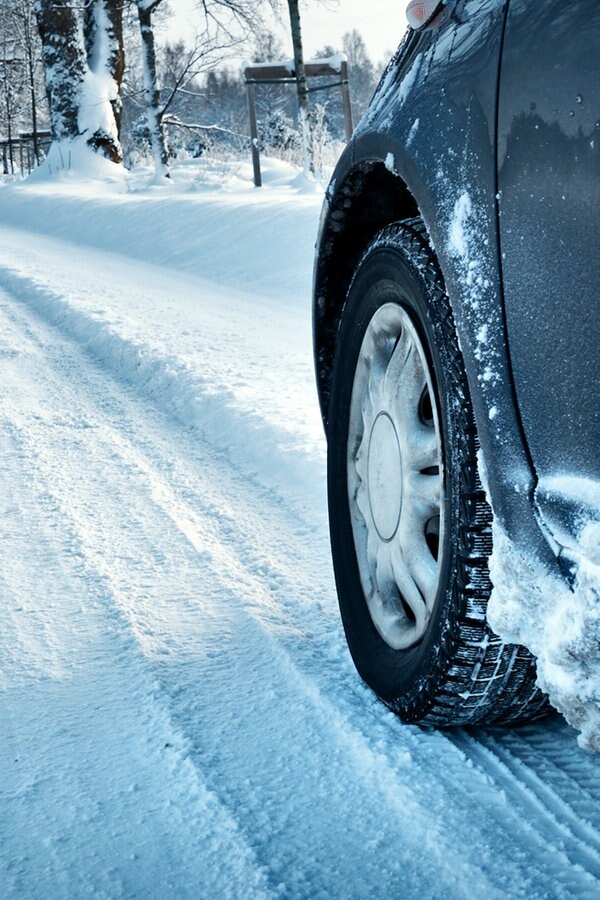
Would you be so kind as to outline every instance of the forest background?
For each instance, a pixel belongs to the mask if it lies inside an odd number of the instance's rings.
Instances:
[[[52,143],[84,139],[87,146],[112,161],[133,168],[153,158],[159,175],[168,175],[171,161],[210,154],[226,159],[249,153],[248,114],[240,59],[256,63],[292,59],[292,40],[286,43],[265,24],[275,17],[293,27],[293,1],[282,5],[244,0],[200,0],[187,15],[191,31],[185,39],[172,40],[169,35],[181,33],[180,22],[167,0],[90,0],[82,6],[71,0],[0,0],[0,162],[4,175],[23,174],[23,166],[40,164]],[[266,153],[302,166],[305,148],[297,93],[290,85],[262,84],[256,94],[260,150]],[[332,87],[310,94],[311,149],[316,173],[332,164],[344,143],[344,120],[340,90]],[[359,120],[377,84],[385,61],[373,63],[359,29],[345,32],[339,46],[324,43],[311,58],[331,58],[342,54],[347,58],[354,122]],[[327,80],[311,79],[310,88],[326,88]],[[22,145],[28,146],[24,164]],[[61,153],[65,167],[71,165]]]

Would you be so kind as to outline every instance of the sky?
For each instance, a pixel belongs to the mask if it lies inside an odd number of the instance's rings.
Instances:
[[[402,0],[342,0],[320,3],[315,0],[309,0],[301,5],[302,28],[307,58],[325,44],[340,46],[342,34],[355,28],[360,31],[366,43],[369,54],[374,62],[380,61],[384,56],[389,57],[396,48],[406,28],[404,9],[407,3]]]
[[[344,33],[355,28],[363,35],[371,59],[376,63],[390,56],[398,44],[406,28],[405,8],[409,0],[319,0],[303,0],[300,6],[302,27],[305,49],[305,57],[309,58],[325,45],[330,44],[336,48],[341,47],[341,38]],[[193,21],[194,0],[171,0],[170,5],[175,15],[175,21],[172,26],[175,38],[184,37],[190,33],[190,25]],[[286,4],[282,1],[282,24],[273,23],[273,28],[283,40],[287,52],[292,55],[291,41],[289,35]]]

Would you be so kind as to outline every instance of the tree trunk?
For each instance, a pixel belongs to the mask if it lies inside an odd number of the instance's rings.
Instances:
[[[288,4],[293,45],[294,63],[301,125],[305,158],[305,169],[314,175],[314,161],[312,123],[307,82],[305,73],[299,7],[298,0],[288,0]]]
[[[73,139],[80,134],[78,120],[82,87],[87,69],[82,39],[75,9],[70,0],[65,0],[60,4],[53,0],[35,0],[35,9],[42,45],[46,84],[50,106],[52,139],[56,141]]]
[[[35,81],[34,39],[31,12],[31,8],[24,3],[21,8],[21,12],[23,23],[23,41],[25,54],[27,62],[27,74],[31,108],[31,116],[33,147],[35,160],[37,165],[41,163],[37,119],[37,99]]]
[[[95,0],[84,7],[84,35],[88,64],[92,70],[98,70],[103,66],[116,84],[116,96],[111,100],[111,104],[118,134],[120,135],[122,104],[120,92],[125,68],[125,58],[123,40],[123,0]]]
[[[12,111],[9,105],[8,95],[7,97],[7,127],[8,149],[10,164],[10,174],[14,176],[14,163],[13,146],[12,117]]]
[[[6,127],[8,143],[8,158],[10,162],[10,168],[9,175],[15,172],[13,142],[13,130],[18,114],[20,94],[22,89],[20,68],[18,64],[13,43],[9,37],[10,32],[7,28],[1,36],[0,49],[0,87],[1,91],[0,104],[0,111]]]
[[[122,22],[123,12],[122,0],[89,0],[84,9],[84,38],[88,65],[91,72],[99,76],[99,94],[105,102],[110,104],[111,113],[100,118],[87,142],[91,148],[117,164],[122,162],[122,153],[119,138],[122,104],[120,92],[125,65]],[[106,80],[107,73],[110,79],[108,90]]]
[[[156,64],[154,36],[152,24],[152,10],[157,4],[147,7],[138,1],[138,14],[142,43],[144,90],[148,125],[157,175],[169,177],[167,144],[162,111],[160,104],[160,91],[158,86]]]
[[[37,100],[35,88],[34,65],[31,57],[28,61],[28,67],[29,83],[31,106],[31,117],[33,148],[36,165],[39,165],[41,161],[39,143],[37,120]]]

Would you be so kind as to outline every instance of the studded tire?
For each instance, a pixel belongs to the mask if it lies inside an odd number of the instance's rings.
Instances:
[[[331,545],[341,615],[350,651],[359,674],[383,701],[406,721],[440,726],[514,722],[532,718],[547,711],[546,699],[535,686],[535,661],[525,648],[504,643],[487,626],[486,610],[491,588],[487,561],[492,550],[491,513],[478,474],[476,455],[478,443],[468,384],[451,309],[441,273],[420,218],[393,224],[379,233],[366,250],[355,271],[340,322],[332,379],[328,420],[328,487]],[[361,476],[369,479],[368,491],[353,474],[355,431],[367,425],[356,425],[356,390],[360,390],[359,365],[365,366],[364,343],[371,323],[384,304],[398,304],[401,316],[408,315],[430,371],[441,447],[441,513],[444,525],[435,554],[436,587],[430,599],[427,626],[411,646],[409,638],[390,639],[384,625],[372,611],[374,590],[365,588],[365,551],[361,550],[361,510],[356,495],[363,491],[362,506],[377,507],[382,482],[376,464],[371,461],[373,438],[363,435],[368,461]],[[406,606],[400,588],[394,601],[401,617]],[[390,518],[387,504],[379,518]],[[387,532],[380,542],[386,553]],[[374,411],[369,421],[379,421]],[[408,609],[407,628],[412,625]]]

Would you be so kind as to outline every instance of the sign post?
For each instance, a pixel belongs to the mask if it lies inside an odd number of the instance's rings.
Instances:
[[[256,108],[255,89],[257,85],[276,84],[296,84],[296,75],[293,61],[245,65],[243,71],[247,94],[252,156],[255,186],[259,188],[262,184],[260,162],[258,127]],[[344,56],[337,56],[330,59],[313,61],[305,63],[305,73],[307,78],[325,77],[338,78],[336,82],[309,88],[310,93],[340,86],[342,95],[346,141],[350,140],[353,130],[352,112],[348,80],[348,65]]]

